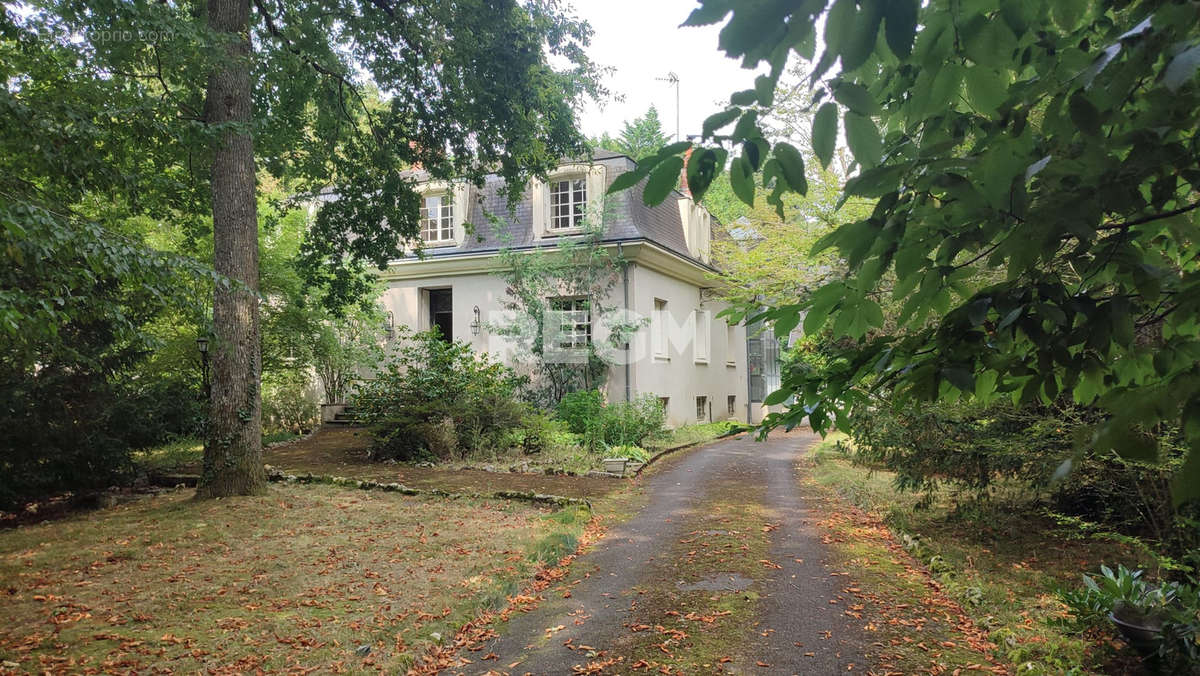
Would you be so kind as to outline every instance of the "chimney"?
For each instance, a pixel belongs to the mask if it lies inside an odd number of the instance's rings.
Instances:
[[[692,198],[687,182],[687,166],[693,151],[693,147],[690,147],[685,151],[683,167],[681,170],[680,181],[680,191],[689,198]]]

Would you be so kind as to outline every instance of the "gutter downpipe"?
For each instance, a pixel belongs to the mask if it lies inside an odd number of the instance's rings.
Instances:
[[[617,245],[618,251],[618,256],[622,263],[623,303],[623,307],[627,320],[629,309],[629,263],[624,260],[623,251],[623,244],[619,241]],[[624,346],[625,356],[624,363],[625,389],[625,400],[627,403],[631,401],[631,388],[630,341],[627,336]]]

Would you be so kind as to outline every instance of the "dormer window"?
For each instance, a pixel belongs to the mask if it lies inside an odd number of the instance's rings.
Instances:
[[[553,231],[582,227],[586,209],[587,197],[587,182],[585,176],[575,176],[555,180],[550,183],[550,197],[551,217],[549,225],[549,229]]]
[[[588,222],[600,227],[605,209],[603,199],[606,183],[606,170],[604,164],[566,164],[558,167],[549,173],[545,181],[536,180],[532,182],[530,192],[532,211],[533,234],[535,239],[553,236],[569,236],[581,234]]]
[[[451,242],[455,241],[454,201],[448,193],[432,193],[423,196],[420,211],[421,237],[425,243],[432,244]]]
[[[461,245],[465,241],[466,225],[465,220],[470,214],[470,187],[467,183],[436,180],[415,185],[415,189],[419,196],[418,209],[418,234],[421,246],[432,248],[449,248]]]

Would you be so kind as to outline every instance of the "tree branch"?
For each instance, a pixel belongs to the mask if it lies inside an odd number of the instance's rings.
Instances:
[[[1120,223],[1113,223],[1101,226],[1096,228],[1097,231],[1124,229],[1167,218],[1182,214],[1200,208],[1200,201],[1177,209]]]
[[[262,17],[269,33],[281,42],[284,48],[318,73],[337,80],[340,93],[344,87],[349,89],[358,101],[365,114],[373,138],[380,144],[383,140],[375,122],[374,118],[354,83],[350,82],[341,74],[323,65],[310,57],[297,47],[284,35],[275,21],[275,17],[264,5],[263,0],[253,0],[255,6]],[[352,122],[354,121],[342,102],[341,108],[344,116]]]

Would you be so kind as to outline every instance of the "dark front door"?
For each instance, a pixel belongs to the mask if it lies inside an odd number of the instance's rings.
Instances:
[[[452,305],[452,289],[430,289],[429,294],[429,324],[431,328],[436,328],[444,340],[449,341],[453,340]]]

